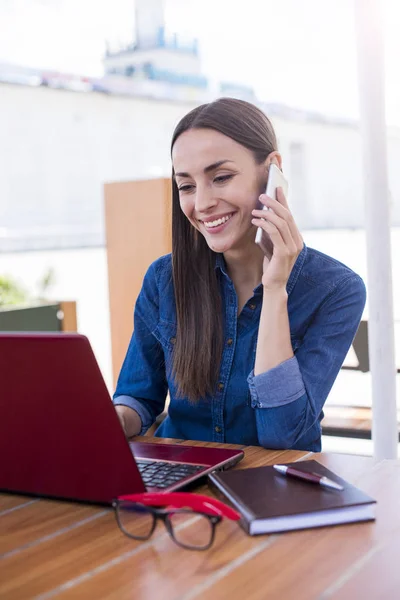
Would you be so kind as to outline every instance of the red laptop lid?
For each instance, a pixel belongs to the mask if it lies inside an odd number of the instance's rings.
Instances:
[[[124,435],[107,389],[87,338],[78,334],[0,333],[0,490],[45,496],[108,503],[118,495],[146,491]]]

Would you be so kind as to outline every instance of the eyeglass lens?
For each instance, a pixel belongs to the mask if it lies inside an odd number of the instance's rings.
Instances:
[[[214,528],[210,519],[206,516],[191,510],[179,509],[172,511],[166,516],[166,525],[169,532],[176,542],[185,547],[195,549],[203,549],[209,546],[213,540]],[[121,528],[129,536],[139,540],[144,540],[149,538],[154,530],[156,517],[149,507],[130,502],[120,502],[117,509],[118,521]]]
[[[143,506],[129,502],[119,502],[117,510],[118,521],[121,528],[127,535],[141,540],[148,539],[151,535],[155,527],[155,515],[144,506]]]
[[[201,514],[190,511],[178,511],[169,514],[167,518],[172,527],[173,536],[176,542],[186,547],[201,549],[205,548],[212,542],[213,536],[213,526],[209,518]]]

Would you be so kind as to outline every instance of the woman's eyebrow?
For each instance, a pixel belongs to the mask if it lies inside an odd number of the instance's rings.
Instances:
[[[211,164],[204,168],[204,173],[207,173],[212,171],[216,169],[224,164],[228,162],[234,162],[228,159],[224,159],[222,160],[221,160]],[[177,172],[179,173],[175,173],[175,177],[190,177],[190,174],[186,172]]]

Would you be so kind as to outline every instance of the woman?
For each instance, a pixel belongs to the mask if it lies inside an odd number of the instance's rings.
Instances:
[[[167,392],[171,395],[168,414],[156,432],[157,436],[318,451],[321,447],[322,408],[356,332],[365,305],[365,287],[360,277],[338,261],[305,246],[282,191],[278,189],[277,200],[264,196],[269,166],[273,163],[281,168],[281,158],[271,123],[257,107],[239,100],[224,98],[194,109],[182,119],[175,129],[171,146],[173,169],[172,255],[161,257],[149,267],[135,309],[134,331],[120,375],[113,401],[127,437],[144,433],[164,409]],[[256,227],[263,227],[275,247],[269,261],[255,242]],[[271,209],[261,212],[260,203]]]

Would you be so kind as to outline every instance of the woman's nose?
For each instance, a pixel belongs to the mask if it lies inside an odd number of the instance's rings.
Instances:
[[[213,194],[211,190],[203,188],[201,189],[197,189],[195,200],[195,209],[197,213],[204,213],[217,204],[217,200]]]

